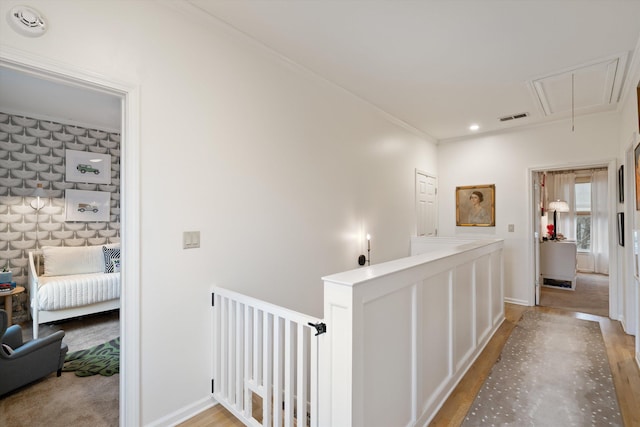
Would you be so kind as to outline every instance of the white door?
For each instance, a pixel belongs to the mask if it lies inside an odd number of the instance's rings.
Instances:
[[[416,171],[416,203],[417,225],[417,236],[424,236],[433,237],[437,236],[437,178],[420,171]]]

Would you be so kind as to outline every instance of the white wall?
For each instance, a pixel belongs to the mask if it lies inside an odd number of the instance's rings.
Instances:
[[[575,131],[571,132],[571,123],[564,121],[491,136],[480,136],[461,141],[441,143],[438,150],[439,174],[439,225],[442,236],[488,235],[505,239],[505,297],[510,301],[525,304],[534,304],[531,300],[534,275],[530,267],[532,257],[531,246],[533,230],[529,230],[532,203],[529,199],[528,178],[529,168],[541,168],[608,161],[615,158],[618,153],[615,141],[619,139],[618,116],[612,112],[575,119]],[[496,184],[496,227],[456,227],[455,186],[479,185]],[[514,224],[516,230],[512,233],[508,232],[508,224]]]
[[[626,331],[635,334],[637,338],[640,327],[640,292],[638,288],[638,281],[633,276],[634,265],[627,261],[634,256],[631,235],[631,230],[640,228],[640,211],[636,210],[634,198],[627,198],[623,207],[619,205],[619,211],[625,210],[625,219],[627,230],[625,248],[619,248],[620,267],[619,271],[624,272],[618,276],[622,279],[618,287],[618,291],[622,297],[619,306],[621,320]],[[638,101],[636,89],[640,84],[640,62],[636,62],[628,77],[630,84],[621,111],[619,145],[619,158],[624,160],[626,151],[630,149],[633,150],[640,141],[639,130],[639,124]],[[640,340],[636,338],[636,358],[640,365]],[[627,171],[634,171],[635,164],[624,163]],[[625,183],[633,194],[635,182],[631,181]],[[640,51],[640,40],[636,52],[636,56]]]
[[[409,254],[409,239],[414,231],[414,168],[438,173],[435,144],[386,120],[383,115],[339,89],[311,77],[219,29],[209,29],[156,2],[71,1],[33,0],[28,3],[43,12],[50,22],[50,31],[41,38],[24,38],[11,31],[5,19],[0,19],[0,51],[8,49],[62,63],[111,80],[119,80],[140,86],[141,270],[141,361],[142,423],[153,423],[208,395],[210,386],[210,288],[214,283],[314,315],[322,315],[322,276],[355,267],[362,243],[356,236],[364,230],[372,235],[372,261],[379,262]],[[201,230],[201,249],[182,250],[182,231]],[[5,17],[10,7],[23,1],[1,1],[0,16]]]

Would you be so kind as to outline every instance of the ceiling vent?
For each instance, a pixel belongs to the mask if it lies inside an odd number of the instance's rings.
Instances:
[[[44,34],[47,29],[46,21],[42,14],[33,8],[26,6],[16,6],[11,9],[7,15],[7,20],[11,27],[17,32],[22,35],[30,37],[38,37]]]
[[[504,122],[517,119],[525,118],[529,116],[529,113],[528,113],[524,112],[526,113],[521,113],[507,116],[501,117],[499,119],[500,122]]]

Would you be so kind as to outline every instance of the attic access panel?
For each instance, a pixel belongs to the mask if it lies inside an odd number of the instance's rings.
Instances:
[[[626,53],[616,56],[560,71],[530,81],[530,85],[533,91],[536,102],[545,116],[549,116],[581,110],[598,111],[607,109],[618,103],[622,86],[626,62]]]

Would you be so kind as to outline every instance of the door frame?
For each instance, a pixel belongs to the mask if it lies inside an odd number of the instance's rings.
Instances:
[[[140,177],[139,173],[140,153],[140,117],[139,106],[140,90],[139,85],[109,78],[95,73],[16,49],[4,47],[0,53],[0,65],[44,79],[59,82],[89,90],[112,94],[121,98],[122,127],[121,132],[121,244],[124,261],[121,273],[121,291],[120,326],[121,342],[119,404],[119,420],[120,426],[141,424],[140,377],[140,271],[140,205],[139,198]]]
[[[539,233],[535,226],[538,213],[539,197],[536,201],[534,186],[534,174],[545,171],[557,171],[571,169],[583,169],[599,167],[606,167],[608,180],[608,205],[609,259],[609,317],[619,321],[618,303],[619,299],[618,266],[618,257],[617,238],[610,238],[617,235],[617,159],[610,159],[597,162],[564,164],[557,164],[544,167],[529,167],[527,176],[529,197],[528,196],[529,228],[530,249],[529,260],[529,278],[534,280],[530,287],[529,298],[529,305],[536,305],[536,282],[540,278],[534,277],[539,270],[539,259],[535,255],[539,245],[539,240],[535,233]]]
[[[624,194],[625,202],[623,207],[624,217],[624,240],[625,246],[624,255],[625,259],[624,270],[621,274],[625,280],[620,291],[625,297],[620,303],[619,307],[620,313],[620,318],[624,331],[637,337],[640,329],[640,306],[637,293],[639,292],[638,284],[640,280],[636,273],[635,268],[636,256],[635,251],[634,232],[637,228],[635,186],[635,155],[634,151],[636,144],[640,141],[636,141],[637,136],[634,132],[625,150],[625,155],[623,164],[625,165],[624,177]],[[637,338],[635,342],[640,342]]]
[[[435,203],[435,219],[434,217],[435,225],[435,236],[438,237],[438,194],[437,190],[438,186],[438,178],[436,175],[420,169],[416,168],[414,174],[414,198],[416,221],[416,228],[414,233],[417,237],[418,233],[418,220],[419,222],[418,213],[418,202],[417,198],[418,190],[418,175],[421,175],[435,179],[436,184]]]
[[[534,285],[535,293],[533,303],[533,305],[540,305],[541,289],[542,284],[540,280],[540,242],[541,222],[539,213],[541,194],[541,184],[539,178],[539,171],[533,171],[530,176],[532,181],[533,203],[534,214],[532,218],[533,222],[533,240],[534,248],[533,246],[534,262]]]

